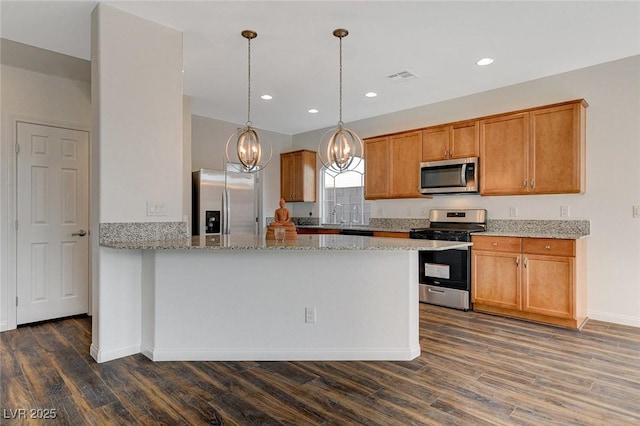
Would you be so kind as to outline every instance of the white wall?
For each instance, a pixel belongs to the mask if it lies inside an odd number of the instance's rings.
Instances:
[[[200,116],[192,115],[192,170],[198,170],[204,168],[219,170],[224,170],[226,161],[225,148],[229,135],[242,125]],[[273,148],[272,160],[265,169],[259,173],[263,181],[263,218],[272,217],[278,205],[280,194],[280,153],[292,150],[291,142],[292,136],[258,129],[259,136],[268,138]]]
[[[189,163],[183,161],[184,137],[183,130],[182,33],[120,11],[101,2],[92,12],[92,82],[94,149],[92,177],[93,203],[99,213],[93,217],[92,232],[98,236],[98,223],[113,222],[171,222],[183,220],[183,190],[185,183],[183,167]],[[99,362],[139,352],[141,341],[141,281],[142,259],[140,251],[117,251],[102,247],[94,247],[94,315],[91,353]],[[166,216],[147,216],[147,205],[149,201],[166,203]]]
[[[40,73],[4,65],[0,69],[1,82],[0,93],[0,103],[2,126],[0,154],[0,219],[0,331],[16,327],[16,319],[15,300],[16,283],[15,268],[15,255],[16,243],[13,222],[15,218],[15,156],[14,149],[16,120],[20,120],[52,125],[63,126],[83,130],[90,130],[91,122],[91,91],[89,82]]]
[[[560,205],[570,206],[571,219],[587,219],[591,221],[591,235],[588,242],[588,311],[590,318],[631,325],[640,326],[640,218],[632,218],[632,206],[640,203],[640,55],[625,59],[473,95],[347,124],[363,138],[388,133],[575,99],[584,98],[590,105],[587,111],[587,189],[585,194],[563,195],[487,197],[473,196],[441,196],[430,199],[395,200],[374,201],[372,207],[372,217],[424,217],[430,208],[449,207],[486,208],[490,219],[509,219],[509,206],[518,208],[519,219],[560,219]],[[325,129],[293,136],[294,147],[315,149],[318,139]],[[294,216],[305,213],[294,206]]]

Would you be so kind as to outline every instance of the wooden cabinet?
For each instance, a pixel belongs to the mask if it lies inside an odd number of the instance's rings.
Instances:
[[[580,100],[552,106],[534,109],[528,111],[488,118],[480,121],[480,195],[504,195],[577,193],[584,192],[585,184],[585,132],[586,102]]]
[[[374,231],[373,234],[374,237],[393,238],[409,238],[409,232],[386,231],[385,231]]]
[[[479,121],[466,121],[448,125],[431,127],[427,128],[422,131],[422,162],[433,161],[457,158],[478,157],[479,153]]]
[[[307,150],[296,151],[280,154],[280,172],[281,198],[288,202],[316,202],[316,152]]]
[[[364,152],[365,158],[365,185],[364,189],[365,199],[389,198],[390,190],[390,156],[389,137],[379,137],[364,140],[365,148]]]
[[[391,179],[390,186],[391,198],[417,198],[421,197],[419,189],[419,172],[422,144],[422,132],[417,131],[389,136],[390,147]]]
[[[472,251],[472,299],[474,310],[505,315],[572,328],[581,328],[586,320],[586,284],[585,280],[586,242],[578,240],[531,238],[498,237],[474,235]]]
[[[298,234],[300,235],[304,235],[311,234],[309,235],[326,234],[333,234],[333,235],[342,233],[340,229],[314,228],[310,228],[302,226],[296,228]]]
[[[417,198],[421,197],[419,190],[419,167],[422,145],[422,135],[421,130],[365,140],[365,199],[401,198]]]

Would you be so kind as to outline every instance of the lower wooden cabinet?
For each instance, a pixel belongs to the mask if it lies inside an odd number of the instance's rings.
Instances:
[[[302,227],[298,227],[296,228],[298,235],[307,234],[315,235],[320,234],[339,234],[341,233],[340,229],[326,228],[305,228],[303,225]]]
[[[473,310],[499,314],[566,327],[578,329],[586,322],[586,241],[580,240],[482,236],[475,234],[472,238],[472,294]]]
[[[374,231],[373,234],[374,237],[397,238],[409,238],[409,232],[387,231]]]

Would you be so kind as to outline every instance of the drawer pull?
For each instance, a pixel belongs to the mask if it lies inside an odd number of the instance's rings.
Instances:
[[[492,242],[492,246],[495,247],[499,246],[498,245],[498,243],[496,242]]]
[[[543,247],[547,250],[550,250],[551,248],[551,246],[549,245],[545,245],[545,247]]]

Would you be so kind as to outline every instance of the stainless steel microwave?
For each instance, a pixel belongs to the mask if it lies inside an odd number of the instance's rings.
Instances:
[[[478,157],[472,157],[470,158],[464,158],[438,161],[424,162],[420,164],[420,192],[423,194],[442,194],[465,193],[476,193],[479,191],[478,180]]]

